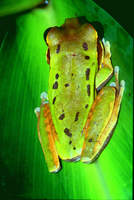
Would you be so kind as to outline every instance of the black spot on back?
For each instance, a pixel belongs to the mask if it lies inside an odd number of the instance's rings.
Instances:
[[[85,74],[86,72],[86,80],[89,80],[90,70],[90,68],[87,68]]]
[[[85,51],[88,50],[88,45],[85,41],[82,46]]]
[[[54,97],[53,100],[53,105],[55,103],[56,99],[56,97]]]
[[[67,136],[72,137],[72,132],[71,134],[68,128],[66,128],[65,127],[64,132]]]
[[[91,58],[89,56],[85,56],[85,59],[89,60]]]
[[[87,105],[86,103],[85,108],[88,108],[88,104]]]
[[[93,140],[91,137],[88,141],[88,142],[92,142]]]
[[[60,44],[58,44],[56,51],[56,53],[59,53],[60,49]]]
[[[49,27],[51,28],[46,29],[44,33],[44,39],[46,43],[47,43],[46,38],[48,33],[51,29],[53,27]],[[49,44],[47,44],[47,45],[48,45]]]
[[[72,144],[72,141],[69,141],[69,144]]]
[[[89,97],[90,95],[90,85],[88,83],[87,88],[87,93]]]
[[[77,121],[78,120],[79,112],[77,112],[75,117],[75,121]]]
[[[76,150],[76,147],[73,147],[74,150]]]
[[[57,79],[59,78],[59,74],[57,73],[55,76],[56,80]]]
[[[95,64],[95,62],[93,62],[92,65],[93,67]]]
[[[56,81],[53,85],[53,89],[57,89],[58,87],[58,82]]]
[[[63,120],[65,118],[65,114],[64,113],[59,116],[59,120]]]
[[[65,87],[68,87],[70,85],[67,83],[66,82]]]
[[[74,75],[72,72],[72,77]]]

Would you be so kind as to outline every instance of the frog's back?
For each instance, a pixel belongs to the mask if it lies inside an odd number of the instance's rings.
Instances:
[[[98,67],[97,58],[97,34],[95,30],[88,24],[80,25],[77,19],[68,19],[63,26],[59,28],[55,27],[50,30],[47,36],[47,42],[50,53],[50,67],[49,86],[49,90],[48,94],[51,112],[53,121],[59,138],[56,142],[56,146],[59,154],[62,159],[70,159],[75,157],[81,154],[81,150],[84,138],[82,132],[90,109],[94,99],[94,78]]]

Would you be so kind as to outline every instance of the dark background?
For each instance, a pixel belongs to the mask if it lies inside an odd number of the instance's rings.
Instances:
[[[47,171],[46,165],[44,163],[43,155],[37,139],[36,126],[37,121],[33,112],[34,108],[39,105],[39,101],[40,92],[46,90],[47,80],[44,76],[48,76],[47,65],[45,61],[45,50],[43,44],[43,31],[50,26],[53,15],[60,19],[67,15],[69,16],[76,12],[80,15],[79,11],[79,7],[74,0],[54,0],[55,4],[55,11],[47,17],[45,13],[43,18],[42,14],[30,15],[28,19],[24,17],[18,20],[16,15],[11,16],[0,21],[0,25],[4,24],[4,29],[0,29],[0,36],[4,37],[6,31],[10,28],[10,33],[6,39],[6,43],[1,50],[0,64],[2,69],[0,78],[1,82],[0,105],[2,105],[1,114],[2,118],[0,127],[1,129],[2,140],[0,137],[0,145],[2,160],[0,156],[0,200],[12,199],[6,196],[12,195],[14,200],[20,200],[20,195],[24,195],[23,199],[28,195],[36,199],[44,197],[44,192],[49,200],[61,196],[72,197],[77,194],[77,199],[84,198],[86,193],[87,196],[94,194],[101,191],[104,196],[109,195],[109,191],[112,191],[111,195],[115,195],[116,191],[123,192],[120,194],[130,200],[132,183],[131,172],[132,167],[131,163],[132,159],[132,136],[131,132],[132,118],[132,95],[133,91],[132,86],[132,47],[130,37],[118,28],[119,34],[110,34],[110,28],[108,28],[106,38],[113,42],[113,54],[112,52],[113,61],[121,66],[120,78],[125,79],[127,88],[124,94],[123,101],[119,123],[116,129],[115,140],[112,140],[111,146],[109,146],[109,150],[104,153],[104,157],[100,157],[101,161],[97,164],[96,169],[91,167],[88,172],[84,165],[63,163],[64,167],[58,175],[50,175]],[[133,6],[130,0],[125,1],[115,0],[93,0],[115,19],[128,33],[132,35],[133,23],[132,12]],[[80,11],[83,13],[89,5],[84,5],[83,0],[79,0],[79,4],[84,9]],[[102,22],[107,21],[105,26],[109,27],[109,18],[106,13]],[[45,24],[44,17],[48,20]],[[78,6],[73,8],[73,4]],[[89,20],[91,15],[88,13]],[[108,157],[109,163],[103,161],[107,161]],[[95,180],[98,180],[97,185]],[[112,28],[115,26],[111,24]],[[92,174],[91,171],[96,173]],[[62,1],[64,6],[62,7]],[[95,13],[91,11],[93,15]],[[108,169],[106,166],[109,165]]]
[[[99,0],[94,0],[94,2],[95,2],[106,11],[123,27],[131,36],[134,36],[134,30],[133,32],[134,22],[134,14],[133,16],[134,10],[134,1],[130,0]]]

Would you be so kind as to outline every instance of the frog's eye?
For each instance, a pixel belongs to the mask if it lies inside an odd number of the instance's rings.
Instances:
[[[91,22],[91,24],[95,29],[97,32],[100,39],[102,39],[104,36],[104,28],[102,24],[100,22],[94,21],[95,22]]]
[[[46,29],[44,33],[44,39],[47,45],[48,45],[47,42],[47,40],[46,40],[48,32],[50,31],[52,27],[51,27],[47,29]]]

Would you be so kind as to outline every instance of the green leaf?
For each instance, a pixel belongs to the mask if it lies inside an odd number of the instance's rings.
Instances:
[[[26,10],[26,9],[30,9],[36,6],[41,2],[43,1],[41,0],[0,0],[0,16],[4,16],[10,14],[15,13]]]
[[[51,0],[48,6],[43,9],[36,8],[29,12],[0,19],[0,113],[0,191],[0,195],[4,200],[8,196],[16,198],[41,199],[120,199],[132,199],[132,139],[133,141],[132,131],[133,117],[132,119],[133,103],[133,90],[132,86],[133,82],[132,52],[133,48],[133,40],[127,32],[107,13],[90,0],[65,0]],[[110,142],[99,158],[95,163],[89,165],[78,162],[72,163],[62,161],[62,165],[63,169],[57,174],[50,174],[47,168],[37,134],[37,120],[34,112],[34,108],[40,105],[40,92],[48,90],[48,85],[49,67],[46,61],[46,51],[47,47],[44,41],[43,35],[45,30],[50,27],[63,24],[65,19],[71,17],[77,16],[84,16],[90,21],[98,21],[104,28],[104,38],[110,41],[112,54],[112,61],[114,66],[116,65],[120,66],[120,80],[123,79],[126,81],[126,85],[117,126],[116,127],[112,138]]]

